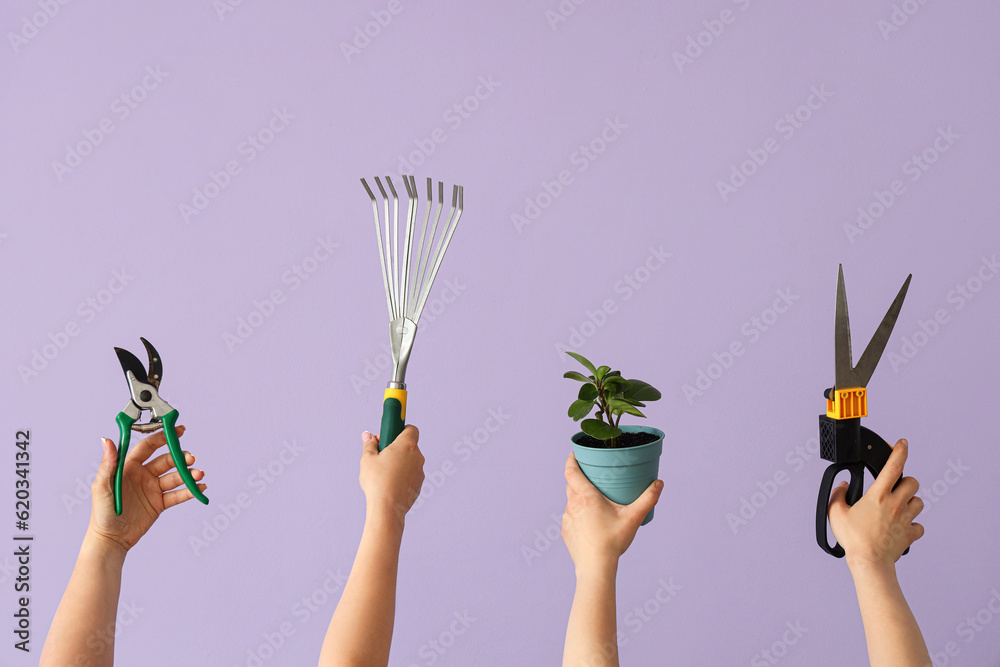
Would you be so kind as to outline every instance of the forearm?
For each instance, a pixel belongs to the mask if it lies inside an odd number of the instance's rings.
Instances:
[[[334,613],[324,642],[319,663],[321,667],[386,666],[388,662],[393,628],[398,561],[404,522],[391,510],[368,507],[362,538],[345,589]]]
[[[851,566],[851,572],[854,580],[866,636],[870,663],[871,667],[929,667],[932,663],[919,627],[905,599],[897,579],[894,566],[877,567],[869,565]]]
[[[125,551],[121,546],[102,540],[89,531],[84,539],[72,576],[52,622],[40,659],[40,667],[64,667],[68,665],[87,664],[93,667],[111,667],[114,659],[114,626],[117,613]],[[87,656],[89,661],[79,661],[80,656]]]
[[[616,587],[617,559],[588,570],[577,569],[577,583],[565,639],[563,667],[615,667],[619,666],[617,639],[616,608]]]

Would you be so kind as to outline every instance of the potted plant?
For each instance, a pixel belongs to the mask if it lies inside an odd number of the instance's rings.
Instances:
[[[645,418],[640,409],[648,402],[659,400],[662,394],[645,381],[623,378],[620,372],[607,366],[597,367],[579,353],[566,352],[585,367],[590,376],[573,370],[566,372],[563,377],[582,382],[577,399],[569,406],[568,415],[575,421],[581,421],[581,431],[572,436],[576,460],[586,477],[609,499],[620,504],[631,504],[657,478],[664,433],[656,428],[619,424],[624,414]],[[652,509],[643,521],[642,526],[653,519]]]

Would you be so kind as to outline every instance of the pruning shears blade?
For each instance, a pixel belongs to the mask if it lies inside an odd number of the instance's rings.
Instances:
[[[861,387],[866,387],[878,363],[894,327],[913,274],[909,274],[906,279],[861,357],[854,371]]]
[[[137,380],[144,383],[148,383],[146,369],[136,356],[127,350],[115,346],[115,350],[120,362],[123,371],[127,376],[130,371],[134,375]]]
[[[858,386],[858,379],[853,366],[850,327],[847,301],[843,275],[842,265],[839,266],[836,304],[835,339],[835,387],[839,389]]]
[[[149,361],[148,384],[152,385],[155,389],[158,389],[162,376],[162,363],[159,355],[155,348],[145,338],[139,337],[146,349]]]

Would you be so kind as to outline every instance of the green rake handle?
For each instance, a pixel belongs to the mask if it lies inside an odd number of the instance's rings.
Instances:
[[[405,426],[406,400],[407,396],[407,390],[387,388],[384,397],[382,418],[380,430],[379,447],[380,452],[393,442],[403,430]]]

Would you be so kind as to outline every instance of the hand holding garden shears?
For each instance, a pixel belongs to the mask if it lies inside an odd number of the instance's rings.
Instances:
[[[841,265],[838,277],[835,330],[835,386],[825,391],[827,412],[819,416],[821,458],[833,462],[826,470],[820,487],[816,513],[816,536],[819,546],[828,553],[839,558],[845,555],[844,549],[838,544],[830,546],[827,536],[827,513],[835,476],[845,470],[850,472],[851,477],[846,497],[847,505],[853,505],[862,497],[864,490],[864,472],[866,468],[877,478],[894,449],[877,434],[861,425],[861,418],[868,416],[866,387],[879,361],[896,322],[912,276],[907,277],[857,364],[853,365],[849,317],[843,274]],[[901,477],[893,481],[895,486]]]
[[[135,355],[121,348],[115,348],[131,394],[130,400],[116,418],[120,430],[117,465],[113,481],[113,490],[116,514],[122,514],[122,481],[131,432],[152,433],[162,428],[170,454],[177,471],[185,485],[195,498],[204,504],[209,502],[199,488],[186,464],[185,457],[180,447],[176,427],[178,412],[159,396],[158,389],[162,376],[162,364],[159,354],[147,340],[140,338],[147,351],[149,362],[149,373]],[[137,423],[143,410],[149,410],[152,418],[146,423]]]

